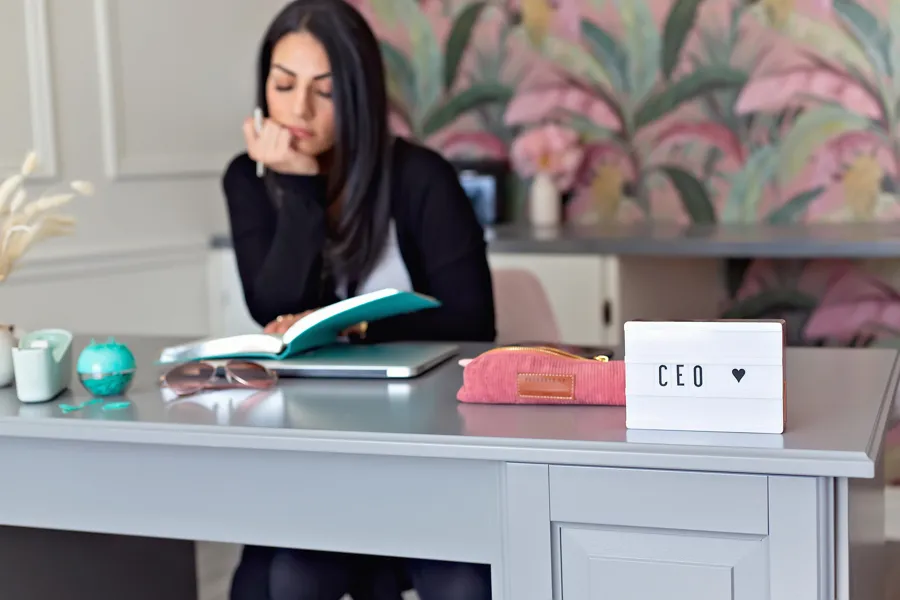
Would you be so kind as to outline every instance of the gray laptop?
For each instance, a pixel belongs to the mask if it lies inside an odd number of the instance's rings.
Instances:
[[[311,351],[290,359],[278,360],[253,360],[284,377],[406,379],[416,377],[437,366],[459,353],[459,347],[455,344],[423,342],[395,342],[369,345],[339,344]]]

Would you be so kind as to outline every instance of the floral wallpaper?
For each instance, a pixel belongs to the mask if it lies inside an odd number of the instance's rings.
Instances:
[[[521,214],[522,190],[537,170],[549,171],[568,197],[566,212],[569,222],[628,221],[655,219],[693,223],[861,221],[900,218],[897,179],[900,174],[900,146],[895,135],[900,97],[900,0],[355,0],[379,33],[388,70],[395,128],[452,156],[508,159],[514,168],[520,193],[511,199],[513,212]]]
[[[900,267],[893,261],[818,260],[757,260],[731,265],[736,272],[730,277],[736,284],[731,291],[732,301],[723,311],[723,318],[783,318],[787,323],[788,344],[792,346],[831,346],[854,347],[878,346],[900,349],[900,293],[885,281],[900,281]]]

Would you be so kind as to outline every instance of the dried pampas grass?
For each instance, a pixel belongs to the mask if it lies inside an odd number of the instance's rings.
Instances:
[[[76,222],[73,217],[53,213],[59,208],[68,204],[77,196],[91,196],[94,192],[93,184],[86,181],[74,181],[69,184],[71,191],[52,195],[44,195],[28,203],[28,197],[24,185],[28,177],[33,174],[38,165],[38,158],[35,152],[30,152],[25,159],[19,173],[13,174],[0,184],[0,283],[8,278],[27,251],[37,243],[48,238],[72,234]]]

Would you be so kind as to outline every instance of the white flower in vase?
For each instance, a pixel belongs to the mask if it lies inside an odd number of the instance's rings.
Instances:
[[[529,217],[532,224],[538,226],[556,226],[562,221],[562,195],[571,189],[575,181],[577,173],[584,160],[585,152],[579,141],[578,133],[553,123],[525,131],[514,141],[511,149],[512,161],[515,169],[521,176],[533,178],[529,192]]]

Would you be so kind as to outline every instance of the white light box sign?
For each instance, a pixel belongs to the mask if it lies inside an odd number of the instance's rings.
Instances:
[[[783,321],[723,320],[719,321],[629,321],[624,324],[624,340],[626,376],[626,426],[631,429],[642,429],[750,433],[783,433],[785,425],[785,376],[784,369],[785,333]]]

